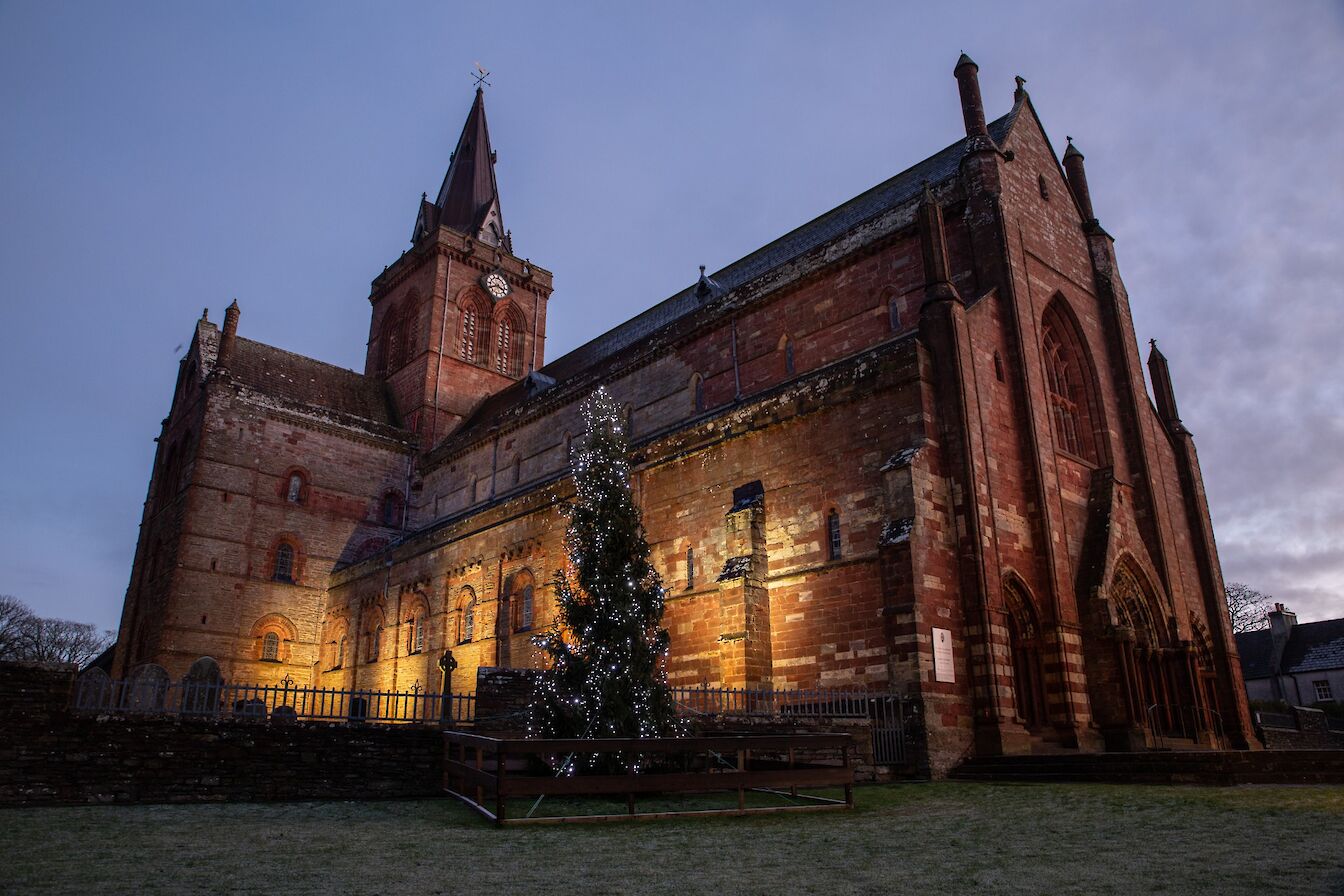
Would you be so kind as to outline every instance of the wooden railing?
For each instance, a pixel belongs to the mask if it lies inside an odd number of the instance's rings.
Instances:
[[[445,731],[445,789],[497,824],[639,819],[688,815],[739,815],[770,812],[853,808],[852,736],[845,734],[786,735],[627,739],[501,739],[455,731]],[[627,812],[550,816],[510,816],[509,799],[534,796],[533,810],[544,797],[623,796]],[[735,807],[647,812],[636,811],[637,796],[703,793],[736,793]],[[747,806],[747,792],[769,793],[790,798],[785,805]],[[843,799],[799,793],[799,788],[843,788]],[[598,768],[625,767],[626,773],[578,773],[579,763]]]

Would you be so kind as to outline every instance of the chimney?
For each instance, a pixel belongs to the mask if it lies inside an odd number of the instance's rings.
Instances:
[[[1275,603],[1274,609],[1268,613],[1272,644],[1271,669],[1277,673],[1280,669],[1281,660],[1292,630],[1296,623],[1296,614],[1290,611],[1281,603]]]
[[[224,322],[216,362],[216,367],[226,369],[233,353],[240,314],[240,310],[236,298],[226,309]]]
[[[1097,219],[1094,213],[1087,183],[1084,162],[1084,156],[1072,143],[1072,137],[1066,137],[1068,144],[1063,157],[1063,161],[1068,183],[1082,212],[1085,222],[1093,222]]]
[[[963,52],[954,70],[954,75],[958,82],[966,133],[968,137],[987,136],[987,128],[978,79],[978,66]]]

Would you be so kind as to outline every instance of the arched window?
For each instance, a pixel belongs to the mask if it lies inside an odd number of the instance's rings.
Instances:
[[[519,631],[528,631],[533,627],[534,604],[534,588],[533,584],[527,584],[522,589],[519,602]]]
[[[290,503],[298,504],[302,503],[305,483],[302,475],[297,472],[293,472],[289,477],[287,489],[286,500]]]
[[[476,599],[473,594],[466,601],[461,610],[461,619],[459,643],[467,643],[472,641],[474,636],[476,603]]]
[[[1057,447],[1077,457],[1093,463],[1098,460],[1094,422],[1097,408],[1092,396],[1090,369],[1081,337],[1070,317],[1061,307],[1061,301],[1057,299],[1047,310],[1043,318],[1042,346],[1046,383]]]
[[[379,660],[380,656],[381,645],[384,633],[384,626],[379,624],[370,634],[367,656],[368,662],[375,662]]]
[[[408,620],[407,649],[407,654],[417,654],[423,651],[425,635],[425,617],[422,612],[418,612]]]
[[[380,518],[384,526],[392,527],[399,526],[402,521],[402,501],[400,493],[394,490],[390,490],[384,495],[380,511]]]
[[[697,413],[704,412],[706,408],[703,377],[698,373],[694,373],[691,379],[691,387],[693,411]]]
[[[271,631],[266,633],[263,638],[261,659],[264,661],[275,662],[279,662],[279,650],[280,640],[279,635],[275,632]]]
[[[993,366],[996,379],[1000,382],[1005,382],[1005,377],[1002,359],[1000,353],[996,350],[993,354]]]
[[[785,336],[782,340],[782,347],[784,371],[785,376],[793,376],[796,371],[794,355],[794,343],[789,337]]]
[[[689,590],[695,588],[695,559],[693,546],[686,549],[685,566],[686,588]]]
[[[277,546],[272,579],[277,582],[294,583],[294,561],[295,555],[293,546],[283,541]]]
[[[890,328],[892,332],[898,332],[902,329],[902,325],[900,307],[898,297],[894,295],[888,298],[887,307],[888,319]]]
[[[343,633],[339,638],[337,644],[335,662],[333,668],[338,669],[343,668],[346,646],[346,637]]]
[[[840,517],[837,510],[832,509],[828,513],[826,519],[826,525],[828,552],[828,559],[837,560],[841,558],[842,552],[840,522]]]
[[[479,336],[480,318],[478,310],[474,305],[468,304],[462,309],[460,344],[460,356],[467,361],[472,362],[476,361],[476,353]]]
[[[403,366],[403,347],[404,331],[397,308],[390,308],[385,317],[381,328],[383,369],[385,374],[392,374]]]
[[[506,317],[499,322],[497,329],[495,364],[497,372],[512,375],[513,331],[512,322]]]

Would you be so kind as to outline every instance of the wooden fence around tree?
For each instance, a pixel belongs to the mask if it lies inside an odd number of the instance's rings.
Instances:
[[[848,734],[823,734],[617,739],[523,739],[495,738],[458,731],[445,731],[445,789],[498,825],[640,819],[693,815],[743,815],[755,813],[846,809],[853,807],[853,738]],[[534,808],[545,797],[606,797],[625,796],[627,812],[544,816],[510,816],[508,800],[535,796]],[[736,793],[736,805],[728,808],[639,812],[636,805],[638,797],[723,793]],[[786,805],[748,806],[748,792],[765,793],[788,799]],[[576,773],[580,764],[638,769],[624,773]],[[843,799],[799,793],[800,788],[842,788]]]

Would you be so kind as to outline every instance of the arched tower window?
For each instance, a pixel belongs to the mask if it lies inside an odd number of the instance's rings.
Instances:
[[[892,332],[899,332],[902,328],[900,305],[898,297],[893,295],[888,298],[887,305],[887,313],[889,326]]]
[[[1096,424],[1099,409],[1094,397],[1090,365],[1082,338],[1070,315],[1062,306],[1061,300],[1057,299],[1048,307],[1042,321],[1042,346],[1046,385],[1057,446],[1070,454],[1092,463],[1097,463]]]
[[[706,407],[703,377],[698,372],[692,375],[690,386],[691,386],[692,406],[694,412],[699,413],[705,411]]]
[[[400,369],[403,364],[404,331],[400,317],[400,311],[396,308],[390,308],[385,317],[381,328],[382,350],[382,368],[385,375],[389,375]]]
[[[303,502],[305,481],[301,473],[295,472],[290,475],[287,487],[286,500],[290,503],[298,504]]]
[[[469,305],[462,310],[460,344],[459,352],[463,359],[469,361],[475,361],[475,356],[480,324],[479,314],[474,305]]]
[[[285,541],[281,541],[276,549],[272,580],[292,584],[294,580],[294,564],[295,554],[293,546]]]
[[[786,336],[783,340],[783,352],[784,372],[786,376],[793,376],[796,371],[794,352],[794,344],[792,340]]]
[[[262,653],[262,660],[266,661],[275,662],[279,662],[279,651],[280,641],[279,636],[276,632],[270,631],[265,634],[263,638]]]
[[[840,516],[837,510],[833,509],[828,512],[826,519],[826,526],[828,553],[828,559],[833,560],[841,559],[842,551],[840,520]]]
[[[523,333],[524,327],[522,318],[513,306],[509,305],[498,318],[495,324],[496,329],[494,351],[492,365],[497,372],[512,377],[520,376],[521,372]]]

